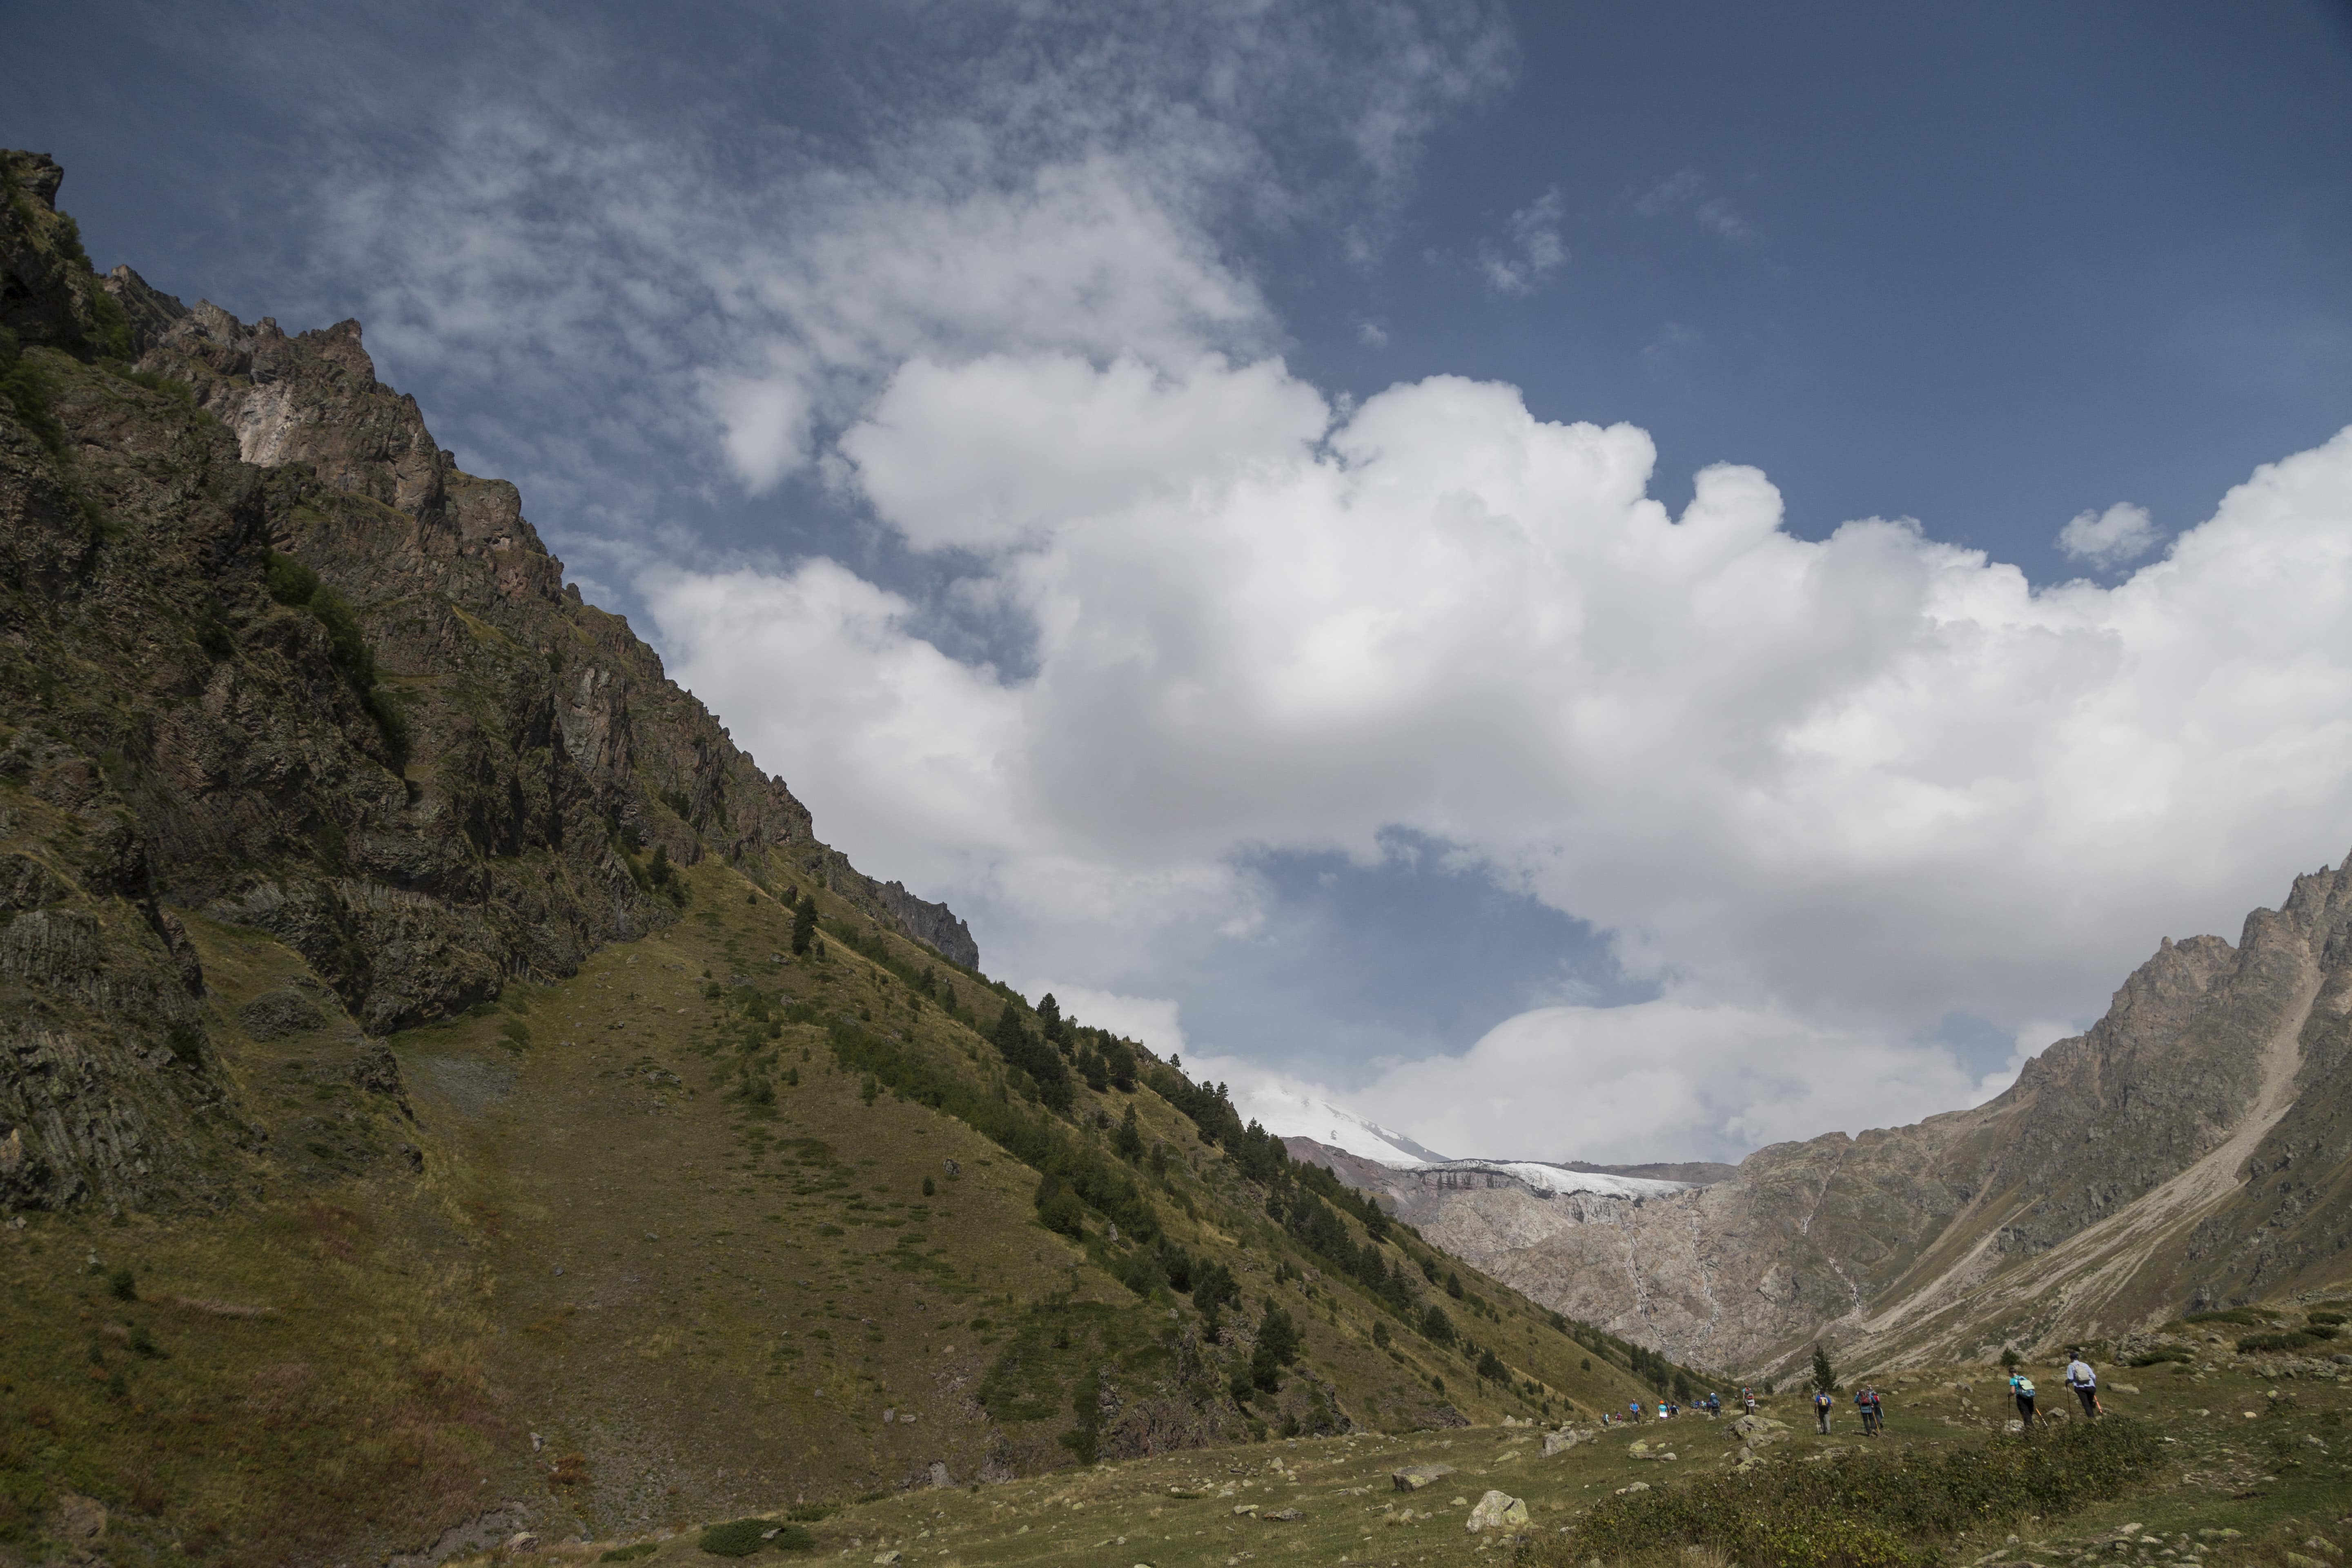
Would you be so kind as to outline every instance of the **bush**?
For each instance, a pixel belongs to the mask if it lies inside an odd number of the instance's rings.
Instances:
[[[109,1289],[111,1295],[119,1300],[134,1301],[138,1299],[132,1271],[127,1268],[117,1268],[109,1278]]]
[[[2191,1363],[2194,1358],[2188,1351],[2179,1347],[2160,1347],[2127,1358],[2126,1364],[2136,1368],[2168,1363]]]
[[[751,1556],[766,1545],[766,1532],[777,1527],[768,1520],[755,1518],[740,1520],[709,1527],[703,1531],[698,1542],[699,1549],[708,1554],[730,1557]]]
[[[1608,1560],[1691,1545],[1758,1568],[1893,1568],[1911,1562],[1909,1544],[1933,1542],[2031,1513],[2048,1518],[2091,1501],[2116,1496],[2155,1467],[2160,1453],[2158,1438],[2145,1424],[2119,1415],[2096,1424],[2074,1424],[1941,1453],[1878,1458],[1858,1454],[1819,1465],[1776,1465],[1767,1475],[1729,1473],[1601,1501],[1568,1533],[1533,1553],[1531,1564],[1571,1564],[1597,1556]]]
[[[1047,1229],[1076,1238],[1083,1237],[1083,1205],[1059,1176],[1049,1173],[1041,1178],[1034,1198],[1039,1220]]]
[[[267,557],[265,567],[265,586],[271,598],[282,605],[298,607],[308,605],[320,584],[316,571],[293,557],[272,551]]]
[[[2318,1342],[2311,1334],[2302,1331],[2289,1331],[2243,1336],[2237,1341],[2235,1348],[2241,1353],[2265,1353],[2288,1352],[2303,1348]]]

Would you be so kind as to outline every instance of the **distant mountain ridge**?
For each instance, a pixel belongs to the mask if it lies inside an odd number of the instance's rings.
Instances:
[[[1334,1160],[1344,1179],[1386,1195],[1430,1237],[1545,1303],[1694,1363],[1755,1373],[1790,1365],[1827,1337],[1854,1363],[1990,1353],[2125,1331],[2193,1310],[2344,1282],[2352,1268],[2352,860],[2298,878],[2280,909],[2253,911],[2235,945],[2215,935],[2162,942],[2087,1035],[2058,1042],[2027,1065],[2015,1086],[1985,1105],[1905,1127],[1769,1146],[1706,1186],[1643,1197],[1548,1194],[1499,1170],[1483,1181],[1427,1179],[1430,1173]]]

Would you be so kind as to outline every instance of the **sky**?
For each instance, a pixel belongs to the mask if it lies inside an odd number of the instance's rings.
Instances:
[[[1152,1042],[1267,1107],[1325,1097],[1454,1155],[1615,1161],[1735,1157],[1767,1142],[1906,1121],[1996,1093],[2030,1053],[2087,1026],[2163,936],[2223,933],[2352,844],[2352,11],[2323,3],[1869,5],[1164,4],[174,6],[10,6],[12,53],[44,63],[0,97],[0,142],[54,153],[92,257],[290,331],[358,317],[375,362],[470,470],[509,478],[575,584],[633,624],[856,862],[966,915],[992,973]]]

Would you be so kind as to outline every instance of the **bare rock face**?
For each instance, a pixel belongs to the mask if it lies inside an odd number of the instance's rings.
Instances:
[[[434,440],[415,401],[378,382],[357,321],[295,334],[163,295],[126,266],[99,279],[55,200],[63,173],[45,156],[0,151],[0,371],[26,395],[0,400],[0,1043],[13,1071],[0,1077],[0,1201],[139,1203],[227,1181],[216,1150],[243,1137],[190,1004],[204,984],[180,911],[267,931],[297,950],[330,991],[276,999],[245,1024],[264,1037],[350,1017],[373,1036],[443,1018],[496,996],[511,978],[568,974],[598,944],[641,936],[680,919],[683,884],[657,871],[717,855],[761,881],[782,872],[822,883],[857,909],[969,965],[979,958],[967,928],[944,907],[866,878],[815,837],[806,807],[753,763],[620,619],[583,603],[527,520],[513,485],[466,474]]]
[[[1992,1102],[1915,1125],[1773,1146],[1750,1156],[1727,1181],[1642,1200],[1538,1192],[1500,1172],[1471,1180],[1312,1156],[1357,1185],[1383,1194],[1431,1239],[1542,1302],[1689,1363],[1762,1374],[1791,1365],[1826,1338],[1854,1365],[2121,1332],[2184,1311],[2324,1281],[2352,1241],[2352,865],[2299,877],[2282,909],[2252,913],[2237,944],[2210,935],[2164,944],[2116,993],[2107,1014],[2088,1034],[2053,1045]]]

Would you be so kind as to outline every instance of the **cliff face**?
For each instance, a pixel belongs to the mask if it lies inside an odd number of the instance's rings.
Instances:
[[[2237,945],[2210,935],[2164,946],[2126,982],[2092,1031],[2051,1047],[1998,1099],[1910,1127],[1774,1146],[1751,1155],[1727,1181],[1646,1201],[1546,1194],[1503,1175],[1471,1184],[1352,1165],[1339,1173],[1389,1198],[1433,1239],[1549,1305],[1698,1363],[1757,1372],[1792,1363],[1825,1336],[1857,1363],[2117,1332],[2188,1310],[2337,1281],[2352,1269],[2352,864],[2299,878],[2282,909],[2251,914]]]
[[[638,937],[680,920],[684,883],[666,872],[716,855],[761,883],[781,873],[817,879],[867,916],[970,967],[979,954],[950,910],[865,877],[814,836],[807,809],[751,760],[619,618],[582,603],[525,517],[514,486],[463,473],[432,438],[414,401],[378,382],[355,321],[294,336],[159,294],[126,267],[99,280],[55,201],[60,173],[46,157],[0,153],[0,981],[9,989],[0,1031],[20,1070],[0,1088],[0,1181],[19,1202],[144,1202],[164,1192],[219,1186],[216,1160],[172,1156],[220,1097],[205,1079],[201,973],[179,927],[186,913],[268,932],[296,949],[370,1036],[447,1017],[496,996],[511,979],[568,975],[598,944]]]

